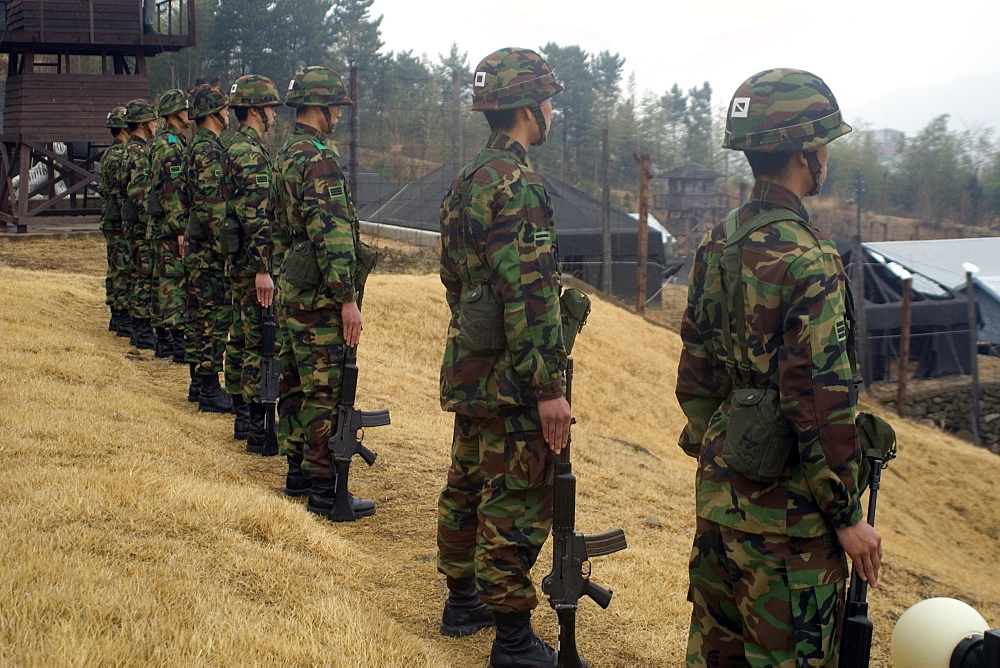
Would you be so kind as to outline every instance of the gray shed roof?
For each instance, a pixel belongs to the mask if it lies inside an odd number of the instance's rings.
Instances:
[[[976,277],[981,278],[1000,276],[1000,237],[977,238],[882,242],[865,242],[864,247],[902,265],[912,271],[918,272],[948,287],[958,287],[965,285],[965,273],[963,263],[969,262],[978,266],[980,271]]]

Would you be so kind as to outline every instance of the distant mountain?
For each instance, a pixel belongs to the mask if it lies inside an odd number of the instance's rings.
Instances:
[[[951,131],[962,131],[968,129],[993,128],[995,132],[1000,132],[1000,71],[970,75],[945,83],[933,86],[895,89],[886,92],[864,103],[843,109],[848,122],[864,121],[874,129],[890,128],[904,131],[908,137],[914,136],[934,118],[945,113],[950,115],[948,126]]]

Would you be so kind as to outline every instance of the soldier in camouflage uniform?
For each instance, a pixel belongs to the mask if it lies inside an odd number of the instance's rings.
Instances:
[[[219,138],[227,125],[225,110],[227,103],[226,97],[215,85],[201,84],[193,91],[189,117],[196,122],[198,128],[190,147],[186,167],[185,183],[189,208],[189,217],[184,236],[184,256],[187,309],[186,331],[187,359],[191,364],[192,384],[199,387],[198,411],[227,413],[233,411],[232,400],[219,385],[218,373],[223,370],[223,354],[232,316],[223,256],[220,245],[220,225],[227,211],[221,184],[221,165],[225,150]]]
[[[724,147],[745,152],[756,180],[749,199],[701,240],[691,271],[676,394],[687,419],[679,446],[698,461],[696,532],[690,564],[689,599],[693,605],[687,659],[689,665],[732,666],[836,666],[846,573],[845,549],[869,584],[875,587],[881,555],[880,536],[862,517],[857,480],[861,452],[855,422],[856,395],[851,357],[853,329],[849,294],[841,259],[833,242],[811,225],[801,198],[817,193],[824,178],[830,142],[852,130],[843,120],[833,94],[821,79],[801,70],[777,69],[757,73],[737,89],[729,108]],[[776,415],[767,433],[777,440],[775,475],[759,475],[743,464],[757,440],[726,439],[746,422],[734,409],[769,397],[777,407],[756,418],[762,425]],[[728,239],[735,252],[727,265],[723,252]]]
[[[261,139],[274,122],[275,107],[282,104],[275,86],[269,78],[257,74],[238,77],[230,89],[229,104],[240,124],[227,150],[223,166],[223,185],[230,212],[228,219],[239,225],[223,225],[223,249],[226,253],[226,271],[231,283],[233,319],[225,354],[225,383],[239,417],[244,410],[248,419],[247,453],[276,455],[277,451],[265,453],[265,410],[256,389],[261,377],[261,307],[271,306],[274,290],[271,268],[272,245],[271,236],[273,213],[270,203],[271,164]]]
[[[285,103],[296,110],[296,121],[290,136],[275,157],[273,200],[276,221],[272,233],[275,257],[280,259],[278,303],[282,311],[279,360],[281,367],[279,415],[279,442],[288,462],[285,492],[291,496],[308,496],[307,510],[328,517],[333,509],[336,484],[335,466],[328,445],[340,396],[342,369],[345,346],[356,346],[360,339],[362,323],[356,286],[358,222],[332,142],[323,142],[326,135],[333,132],[343,105],[352,104],[340,75],[329,68],[312,66],[293,75]],[[352,497],[353,510],[358,518],[375,514],[375,504],[369,500]]]
[[[556,653],[535,636],[529,620],[538,598],[529,572],[551,530],[554,457],[567,443],[571,410],[564,395],[567,360],[558,305],[561,287],[550,200],[528,157],[527,147],[544,142],[552,109],[551,97],[563,89],[544,60],[531,50],[507,48],[487,56],[475,70],[473,110],[483,111],[492,131],[482,152],[459,172],[443,200],[441,276],[452,313],[441,372],[442,408],[456,413],[451,467],[439,500],[438,569],[446,575],[449,592],[440,630],[443,635],[464,636],[495,623],[497,630],[490,657],[491,666],[556,665]]]
[[[126,143],[120,171],[119,190],[122,200],[123,232],[129,243],[132,270],[129,297],[129,309],[132,319],[132,332],[131,343],[138,349],[154,350],[156,342],[151,323],[153,256],[147,207],[150,186],[149,175],[149,143],[155,131],[156,115],[151,103],[144,99],[135,99],[126,104],[126,118],[130,133],[130,140]]]
[[[150,167],[151,193],[148,207],[151,217],[156,262],[154,272],[155,292],[154,325],[157,335],[158,357],[172,356],[176,363],[185,363],[184,333],[185,295],[182,285],[184,270],[181,250],[188,213],[184,180],[187,146],[185,131],[189,128],[187,94],[181,89],[170,89],[161,94],[157,101],[157,114],[166,121],[153,139],[150,151]]]
[[[129,336],[129,317],[127,307],[127,294],[124,273],[127,269],[126,258],[128,251],[122,230],[120,203],[117,197],[119,173],[126,142],[129,138],[128,127],[125,118],[126,107],[117,107],[108,114],[107,123],[114,141],[105,151],[100,160],[98,191],[104,202],[101,224],[101,229],[106,239],[108,266],[106,277],[106,302],[111,310],[111,320],[109,324],[109,331],[115,331],[118,336]]]

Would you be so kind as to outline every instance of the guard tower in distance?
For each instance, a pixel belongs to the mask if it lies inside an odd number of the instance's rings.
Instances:
[[[101,205],[96,193],[96,170],[101,151],[111,140],[105,123],[109,110],[132,99],[151,97],[145,59],[160,53],[179,50],[195,43],[195,0],[157,0],[153,33],[143,34],[143,0],[7,0],[5,29],[0,34],[0,53],[9,54],[0,125],[0,229],[14,226],[19,233],[43,222],[86,224],[98,221]]]
[[[675,238],[683,238],[686,250],[691,251],[698,242],[699,227],[707,221],[711,226],[718,222],[719,217],[726,209],[726,194],[719,189],[719,182],[724,179],[724,175],[697,163],[690,162],[653,177],[651,185],[653,203],[652,210]]]

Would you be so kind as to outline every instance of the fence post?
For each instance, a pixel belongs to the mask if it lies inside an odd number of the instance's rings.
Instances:
[[[608,128],[603,128],[602,133],[602,171],[601,169],[603,191],[602,202],[602,241],[603,247],[602,258],[601,289],[607,296],[611,296],[613,284],[612,279],[613,262],[612,257],[610,215],[610,158],[609,135]]]
[[[640,178],[638,209],[639,217],[637,235],[636,312],[640,314],[644,312],[646,297],[648,242],[649,183],[650,179],[650,158],[648,154],[633,156],[639,164]]]
[[[353,65],[350,70],[350,97],[352,101],[350,120],[349,167],[349,188],[352,202],[358,203],[358,163],[359,159],[358,152],[360,140],[360,130],[359,113],[361,104],[359,68]]]

